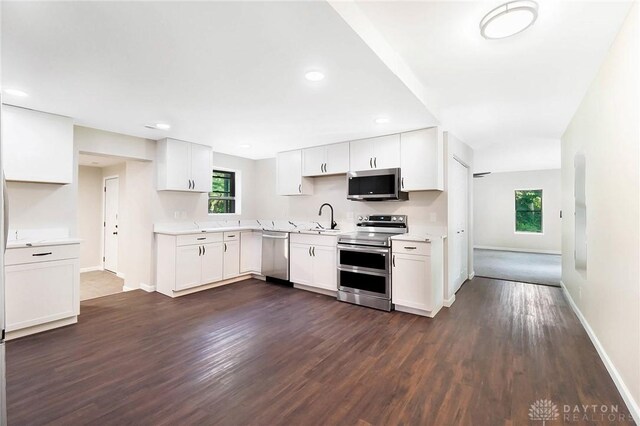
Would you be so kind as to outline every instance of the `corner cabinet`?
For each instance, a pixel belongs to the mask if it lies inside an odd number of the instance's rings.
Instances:
[[[211,188],[212,148],[207,146],[173,139],[168,138],[157,141],[157,189],[163,191],[167,190],[203,193],[209,192]]]
[[[438,244],[433,254],[431,243],[422,242],[392,241],[392,302],[397,310],[430,317],[434,317],[443,305],[443,284],[442,265],[437,265],[438,259],[442,257],[438,255],[442,250],[442,245]]]
[[[343,174],[349,172],[349,142],[340,143],[303,149],[303,162],[302,164],[303,176],[307,177],[339,174]]]
[[[313,183],[311,179],[303,176],[302,171],[302,150],[296,150],[278,153],[276,160],[276,191],[277,195],[284,195],[288,196],[299,195],[309,195],[313,194]]]
[[[291,234],[290,238],[290,281],[296,284],[323,290],[327,290],[335,293],[337,290],[337,258],[336,252],[337,238],[334,236],[330,236],[303,234]]]
[[[400,155],[401,179],[401,190],[408,192],[413,191],[436,190],[442,191],[444,187],[444,149],[442,132],[436,127],[419,130],[400,134]]]
[[[357,171],[377,169],[397,168],[401,167],[400,162],[401,153],[400,150],[400,134],[395,134],[378,137],[359,140],[350,142],[350,171]]]
[[[73,182],[74,162],[73,119],[67,117],[6,105],[2,105],[2,134],[4,171],[7,181],[37,182],[42,183],[68,184]]]

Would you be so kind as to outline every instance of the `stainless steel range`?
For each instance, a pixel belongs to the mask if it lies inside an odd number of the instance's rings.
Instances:
[[[360,216],[356,225],[357,231],[339,235],[337,248],[338,264],[338,300],[388,311],[392,310],[391,297],[391,236],[408,232],[407,215],[371,215],[369,216]]]

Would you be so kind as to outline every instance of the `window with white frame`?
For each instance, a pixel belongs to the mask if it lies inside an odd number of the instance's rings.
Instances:
[[[209,192],[208,209],[208,214],[235,214],[239,213],[239,200],[236,199],[238,180],[237,172],[228,170],[214,169],[212,173],[211,191]]]

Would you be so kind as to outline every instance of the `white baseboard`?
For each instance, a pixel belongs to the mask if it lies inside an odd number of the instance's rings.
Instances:
[[[572,298],[563,281],[560,282],[564,296],[579,319],[582,325],[596,349],[605,366],[628,408],[636,423],[640,424],[640,407],[625,384],[619,373],[614,365],[591,327]]]
[[[103,269],[101,265],[99,265],[95,266],[82,268],[80,268],[80,273],[91,272],[95,271],[99,271],[103,270]]]
[[[336,297],[337,293],[337,291],[328,290],[310,286],[299,284],[294,283],[293,287],[297,289],[299,289],[312,292],[321,294],[332,297]]]
[[[141,289],[147,292],[155,292],[156,289],[155,286],[148,285],[143,283],[140,283],[140,289]]]
[[[126,292],[136,290],[139,288],[129,287],[125,285],[123,285],[123,291]]]
[[[468,275],[468,279],[471,280],[475,277],[475,271],[473,271]]]
[[[117,271],[116,276],[124,280],[125,279],[125,275],[122,273],[118,272]]]
[[[444,299],[443,306],[448,308],[452,306],[452,304],[455,302],[456,296],[455,294],[448,299]]]
[[[437,308],[432,311],[426,311],[410,307],[398,305],[395,305],[394,307],[396,311],[408,313],[415,315],[423,316],[427,317],[432,318],[440,311],[443,305],[438,306]]]
[[[561,251],[551,250],[526,249],[514,248],[504,247],[486,246],[475,245],[473,249],[483,249],[488,250],[505,251],[518,252],[531,253],[550,254],[561,255]]]

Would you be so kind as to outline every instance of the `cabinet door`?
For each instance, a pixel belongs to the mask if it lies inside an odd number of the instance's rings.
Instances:
[[[350,151],[349,156],[350,160],[349,171],[358,171],[369,170],[373,168],[373,159],[374,145],[371,139],[364,139],[351,142],[349,148]]]
[[[165,171],[166,175],[165,179],[166,185],[158,187],[159,189],[178,190],[190,191],[191,168],[190,143],[171,139],[167,139],[164,143],[165,154],[162,161],[165,163]]]
[[[303,176],[317,176],[325,174],[324,167],[327,160],[326,156],[327,150],[325,146],[309,148],[302,150],[303,156]]]
[[[201,280],[202,284],[207,284],[223,280],[223,242],[218,242],[216,243],[204,244],[202,247],[201,266],[202,276]]]
[[[194,245],[192,246],[184,246],[176,248],[176,271],[175,290],[177,291],[186,289],[197,286],[202,284],[201,267],[201,245]]]
[[[240,272],[240,245],[238,240],[233,241],[228,241],[223,243],[224,247],[224,258],[223,275],[224,279],[232,278],[238,276]]]
[[[73,182],[73,159],[73,119],[66,117],[6,105],[2,105],[2,122],[3,162],[6,179],[10,181],[36,182],[66,184]]]
[[[261,269],[261,248],[262,242],[261,233],[249,231],[241,232],[240,251],[241,249],[240,262],[240,273],[247,273],[251,272],[256,273],[260,273]]]
[[[311,178],[302,178],[302,150],[297,150],[293,151],[283,152],[277,154],[276,171],[276,191],[278,195],[309,195],[313,193],[313,187]]]
[[[434,301],[431,296],[430,285],[431,287],[431,276],[430,257],[413,255],[399,254],[394,253],[392,261],[392,303],[412,308],[430,311],[434,308]]]
[[[443,145],[437,127],[410,132],[401,133],[401,165],[402,179],[401,183],[403,191],[438,190],[443,190]]]
[[[195,192],[203,192],[207,193],[211,191],[212,179],[212,168],[211,164],[212,160],[212,150],[210,147],[197,144],[191,144],[190,160],[191,162],[190,170],[191,179],[194,185],[192,190]]]
[[[312,246],[313,272],[313,286],[329,290],[337,291],[337,276],[336,253],[336,248],[334,247]]]
[[[326,153],[325,168],[326,174],[336,174],[347,173],[349,170],[349,154],[350,150],[348,142],[343,143],[326,145]]]
[[[65,260],[63,261],[41,262],[23,265],[7,266],[5,271],[6,275],[5,299],[6,307],[6,328],[8,332],[77,315],[78,293],[77,279],[79,279],[79,273],[76,260]]]
[[[300,284],[313,285],[313,262],[311,254],[311,246],[302,244],[294,244],[290,244],[290,281]]]
[[[400,156],[400,134],[396,134],[392,135],[374,138],[373,167],[375,169],[379,169],[396,168],[401,167]]]

